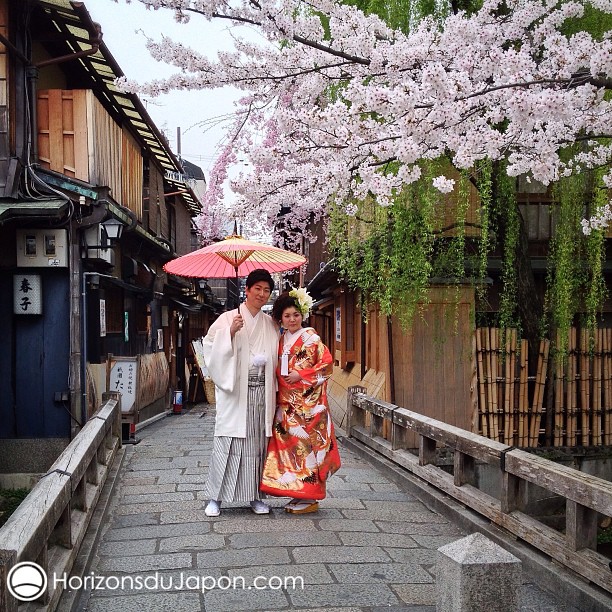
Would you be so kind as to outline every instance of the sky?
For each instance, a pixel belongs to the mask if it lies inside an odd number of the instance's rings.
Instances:
[[[177,69],[154,60],[145,47],[146,37],[160,39],[162,34],[181,42],[210,57],[215,57],[218,50],[232,50],[232,40],[226,24],[209,23],[203,18],[194,14],[188,24],[175,23],[171,10],[148,10],[137,0],[127,4],[125,0],[85,0],[85,5],[93,20],[101,24],[104,41],[126,76],[140,82],[173,74]],[[215,153],[224,135],[224,128],[220,126],[208,129],[199,124],[231,112],[235,101],[242,94],[232,87],[211,91],[175,92],[155,98],[140,97],[157,127],[167,136],[173,151],[177,153],[177,127],[181,132],[181,156],[202,168],[207,179],[215,158]]]

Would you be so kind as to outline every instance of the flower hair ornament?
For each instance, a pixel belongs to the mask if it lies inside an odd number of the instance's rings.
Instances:
[[[313,299],[308,293],[305,288],[294,288],[289,291],[289,296],[295,299],[297,303],[298,307],[303,318],[307,318],[308,317],[313,304]]]

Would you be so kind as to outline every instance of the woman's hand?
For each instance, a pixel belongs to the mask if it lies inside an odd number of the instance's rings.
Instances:
[[[301,378],[297,370],[291,370],[287,375],[283,376],[284,381],[289,384],[294,384],[301,380]]]

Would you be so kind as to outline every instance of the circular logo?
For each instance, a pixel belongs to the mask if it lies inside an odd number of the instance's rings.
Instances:
[[[8,590],[18,601],[32,601],[38,598],[47,589],[47,575],[41,566],[33,562],[20,562],[11,568],[8,574],[7,581]]]

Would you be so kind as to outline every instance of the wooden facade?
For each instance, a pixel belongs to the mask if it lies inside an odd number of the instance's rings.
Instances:
[[[92,90],[68,90],[50,89],[38,91],[38,138],[39,160],[42,167],[91,184],[109,186],[112,197],[133,212],[142,222],[143,210],[143,161],[140,147],[131,135],[116,123],[97,99]]]
[[[39,1],[0,0],[0,31],[12,44],[0,45],[0,195],[4,196],[0,234],[4,248],[0,250],[0,336],[4,342],[0,360],[0,377],[7,392],[0,406],[0,479],[4,472],[44,473],[57,454],[79,430],[96,409],[107,382],[102,373],[109,354],[132,359],[142,357],[148,373],[138,403],[148,410],[144,418],[168,409],[170,393],[185,384],[184,364],[179,353],[188,340],[185,319],[204,308],[202,293],[192,283],[165,275],[163,265],[170,259],[191,250],[192,219],[201,206],[189,183],[182,181],[183,167],[137,97],[119,90],[112,83],[122,74],[101,36],[101,26],[94,22],[83,4],[59,0]],[[43,313],[27,317],[13,311],[13,276],[18,267],[40,276],[44,300]],[[36,259],[24,259],[23,232],[29,237]],[[107,234],[108,221],[124,230],[118,239]],[[19,457],[19,469],[5,460],[9,455]],[[35,438],[37,452],[26,452]]]
[[[467,287],[459,290],[443,287],[432,287],[429,294],[430,301],[416,316],[411,326],[404,329],[396,318],[388,318],[375,308],[370,311],[365,322],[355,303],[357,296],[345,288],[335,291],[334,298],[322,303],[315,309],[310,324],[318,330],[323,340],[330,348],[334,357],[334,372],[329,385],[330,406],[335,420],[341,427],[346,423],[346,400],[349,386],[366,387],[368,395],[390,402],[468,430],[472,429],[473,410],[470,390],[474,375],[474,357],[472,351],[474,299],[473,290]]]
[[[397,405],[466,430],[471,431],[472,414],[470,390],[474,369],[472,350],[474,299],[473,288],[432,287],[429,292],[429,303],[416,315],[410,327],[404,330],[394,317],[391,324],[392,359],[389,371],[393,377],[394,394],[391,401]]]

